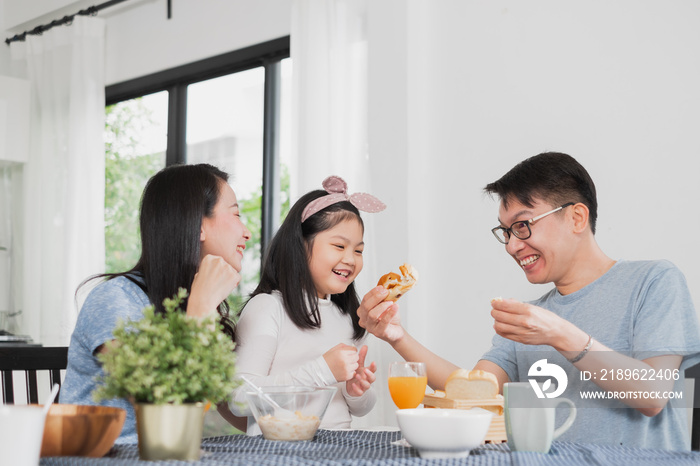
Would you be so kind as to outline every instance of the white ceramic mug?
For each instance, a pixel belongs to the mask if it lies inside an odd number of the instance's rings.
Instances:
[[[508,444],[511,451],[525,451],[547,453],[551,447],[551,443],[567,430],[574,422],[576,415],[576,407],[571,400],[564,398],[538,399],[530,383],[525,382],[507,383],[503,386],[504,405],[504,417]],[[563,403],[569,406],[570,410],[569,416],[560,427],[555,429],[555,408]]]
[[[37,466],[39,462],[45,422],[45,414],[43,408],[38,405],[1,405],[0,410],[0,452],[2,452],[2,464],[17,466]]]

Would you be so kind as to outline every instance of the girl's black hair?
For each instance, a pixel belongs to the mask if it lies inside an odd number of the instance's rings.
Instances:
[[[356,207],[349,202],[345,201],[333,204],[312,215],[302,223],[301,218],[304,208],[312,201],[328,194],[325,190],[315,190],[301,197],[294,205],[269,245],[263,261],[260,283],[251,294],[250,298],[262,293],[270,293],[276,289],[281,293],[287,316],[300,328],[320,328],[321,318],[318,307],[317,291],[312,279],[309,264],[314,239],[317,234],[331,228],[348,219],[357,219],[364,230],[364,224]],[[356,311],[360,303],[353,281],[342,294],[331,294],[331,301],[339,307],[342,313],[350,316],[353,327],[353,339],[358,340],[364,336],[366,332],[359,324],[359,318]]]
[[[172,298],[180,288],[190,289],[199,266],[201,247],[200,238],[202,219],[213,215],[214,208],[219,199],[222,185],[228,182],[228,174],[209,164],[175,165],[164,168],[148,180],[142,196],[140,210],[141,255],[136,265],[126,272],[101,274],[87,278],[83,284],[93,279],[104,277],[110,279],[122,276],[130,280],[143,289],[157,312],[165,312],[162,303],[165,298]],[[224,301],[219,306],[220,321],[227,335],[234,337],[234,326],[229,314],[228,304]],[[188,305],[185,299],[183,310]]]

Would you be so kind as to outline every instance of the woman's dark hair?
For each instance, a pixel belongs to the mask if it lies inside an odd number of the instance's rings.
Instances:
[[[498,180],[487,185],[484,189],[485,193],[497,195],[506,207],[511,200],[516,200],[525,206],[532,207],[536,198],[549,202],[555,207],[569,202],[582,203],[588,207],[589,213],[589,223],[592,231],[595,235],[597,218],[597,198],[595,184],[584,167],[571,156],[563,153],[553,152],[545,152],[529,158],[521,162]]]
[[[192,165],[174,165],[163,169],[148,180],[142,196],[140,210],[141,255],[136,265],[126,272],[103,274],[88,278],[84,283],[95,278],[104,277],[108,279],[123,276],[140,286],[144,291],[157,312],[165,312],[162,303],[165,298],[172,298],[181,287],[189,291],[200,262],[200,236],[203,217],[211,217],[220,195],[222,183],[228,183],[228,174],[209,164]],[[234,330],[226,300],[218,308],[224,332],[233,338]],[[187,305],[186,299],[183,306]]]
[[[312,215],[302,223],[301,218],[304,208],[312,201],[329,194],[322,190],[315,190],[304,195],[294,204],[280,228],[271,241],[264,258],[259,286],[251,293],[250,298],[262,293],[270,293],[276,289],[281,293],[287,316],[300,328],[320,328],[321,318],[318,307],[317,291],[312,278],[309,266],[313,242],[317,234],[333,227],[346,220],[353,219],[358,220],[364,231],[364,224],[356,207],[349,202],[345,201],[333,204]],[[359,324],[359,318],[356,311],[360,304],[353,281],[347,288],[344,293],[331,295],[331,301],[339,307],[341,312],[350,316],[354,330],[353,337],[356,341],[367,333]]]

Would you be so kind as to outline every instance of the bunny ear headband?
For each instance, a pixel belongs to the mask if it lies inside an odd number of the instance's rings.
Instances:
[[[333,204],[344,201],[348,201],[361,211],[372,213],[380,212],[386,208],[385,204],[375,197],[366,193],[355,193],[351,195],[347,195],[347,184],[343,179],[337,176],[329,176],[323,181],[322,185],[328,194],[313,201],[307,205],[302,214],[301,221],[302,223],[312,215]]]

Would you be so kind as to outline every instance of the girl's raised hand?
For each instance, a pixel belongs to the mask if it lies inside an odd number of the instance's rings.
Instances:
[[[356,370],[359,366],[359,357],[356,347],[340,343],[323,354],[325,360],[337,382],[342,382],[347,381],[353,378]]]
[[[375,374],[377,367],[375,362],[373,362],[367,367],[364,366],[366,356],[368,348],[365,344],[360,350],[358,354],[358,367],[355,372],[354,377],[346,382],[346,390],[349,395],[357,397],[362,395],[369,389],[371,385],[376,379]]]
[[[206,317],[216,312],[216,308],[222,303],[235,288],[239,283],[241,278],[238,272],[220,256],[206,255],[201,262],[192,284],[187,307],[187,315],[200,318]]]

